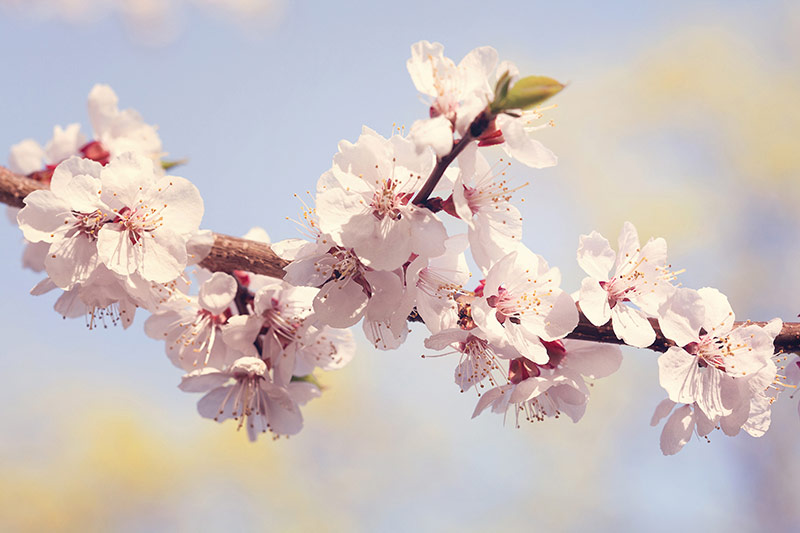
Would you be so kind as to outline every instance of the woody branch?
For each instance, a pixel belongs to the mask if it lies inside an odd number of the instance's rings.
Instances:
[[[280,278],[285,276],[283,268],[289,263],[277,255],[267,244],[222,234],[215,233],[213,245],[210,252],[200,265],[211,271],[231,272],[239,270]],[[46,184],[24,176],[17,175],[0,165],[0,201],[10,206],[20,208],[24,206],[24,198],[33,191],[46,188]],[[579,322],[575,330],[566,338],[613,344],[624,344],[614,333],[610,323],[603,326],[594,326],[581,312]],[[800,322],[784,322],[782,331],[776,338],[774,343],[776,350],[788,353],[800,353]],[[656,333],[656,340],[648,349],[662,353],[675,344],[663,335],[655,319],[649,319]],[[736,322],[736,325],[754,324],[764,326],[764,322],[747,322]]]

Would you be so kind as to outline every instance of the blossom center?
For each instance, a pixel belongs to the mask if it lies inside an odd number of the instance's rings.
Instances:
[[[70,237],[79,235],[96,242],[98,233],[107,220],[105,215],[100,210],[96,210],[90,213],[84,213],[73,211],[72,214],[75,218],[71,229],[66,236]]]
[[[413,193],[404,193],[398,191],[398,181],[390,179],[383,180],[381,188],[374,192],[370,205],[373,214],[377,219],[382,220],[387,217],[393,220],[398,220],[403,217],[401,210],[406,206],[413,196]]]

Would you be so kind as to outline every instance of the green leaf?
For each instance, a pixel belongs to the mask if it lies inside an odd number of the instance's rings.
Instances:
[[[495,100],[501,100],[506,98],[510,84],[511,76],[509,71],[505,71],[504,73],[497,81],[495,89]]]
[[[291,376],[291,382],[306,382],[315,385],[318,389],[322,390],[323,388],[317,379],[313,374],[309,374],[305,376]]]
[[[496,114],[511,109],[529,109],[538,105],[561,91],[566,86],[551,78],[542,76],[529,76],[519,80],[512,86],[507,91],[501,98],[498,92],[495,100],[491,105],[492,112]]]
[[[178,160],[170,160],[172,161],[164,160],[161,161],[161,165],[164,170],[169,170],[177,166],[185,164],[188,162],[188,159],[182,159]]]

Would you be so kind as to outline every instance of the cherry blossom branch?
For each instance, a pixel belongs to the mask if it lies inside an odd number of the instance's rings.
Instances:
[[[208,270],[231,273],[235,270],[241,270],[258,274],[281,278],[285,275],[283,269],[288,263],[273,252],[269,245],[263,243],[222,234],[215,233],[213,245],[208,255],[200,264]],[[24,176],[16,175],[0,165],[0,202],[11,206],[20,208],[24,206],[23,200],[27,195],[36,190],[47,188],[47,184]]]
[[[288,263],[274,252],[268,244],[216,233],[210,254],[199,264],[208,270],[232,273],[237,270],[280,278],[284,277],[285,273],[283,269]],[[47,188],[47,184],[24,176],[18,176],[0,165],[0,202],[15,207],[24,207],[23,200],[27,195],[36,190]],[[566,338],[613,344],[626,344],[615,335],[610,323],[599,327],[592,324],[581,312],[577,328]],[[417,198],[423,197],[421,201],[414,199],[415,203],[424,203],[438,180],[448,165],[468,143],[475,139],[471,133],[467,133],[448,155],[440,160]],[[800,322],[785,322],[781,333],[774,339],[775,350],[787,353],[800,353]],[[656,333],[656,340],[648,349],[658,352],[664,352],[675,344],[663,335],[656,319],[649,320]],[[735,322],[736,326],[752,324],[764,326],[765,322],[747,322]],[[423,195],[430,182],[431,184],[427,193]]]
[[[595,326],[587,319],[583,313],[579,313],[579,322],[576,328],[566,337],[572,339],[622,345],[626,343],[618,338],[614,332],[610,321],[602,326]],[[774,341],[776,352],[793,353],[800,352],[800,323],[785,322],[781,332]],[[657,352],[664,352],[676,344],[664,336],[656,319],[650,317],[649,321],[656,333],[656,341],[646,348]],[[733,327],[752,325],[765,326],[767,322],[754,322],[748,321],[736,321]]]
[[[437,163],[421,189],[413,200],[414,205],[425,205],[429,197],[449,166],[464,149],[486,131],[493,117],[488,109],[481,112],[473,121],[462,138],[456,143],[448,154],[440,158],[437,158]]]

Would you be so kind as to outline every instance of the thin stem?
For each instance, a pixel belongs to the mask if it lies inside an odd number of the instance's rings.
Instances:
[[[473,141],[482,135],[486,130],[494,117],[488,109],[481,112],[472,122],[463,137],[456,143],[448,154],[438,159],[436,164],[430,175],[417,195],[413,200],[413,204],[421,206],[425,205],[431,194],[449,166],[464,149]]]

